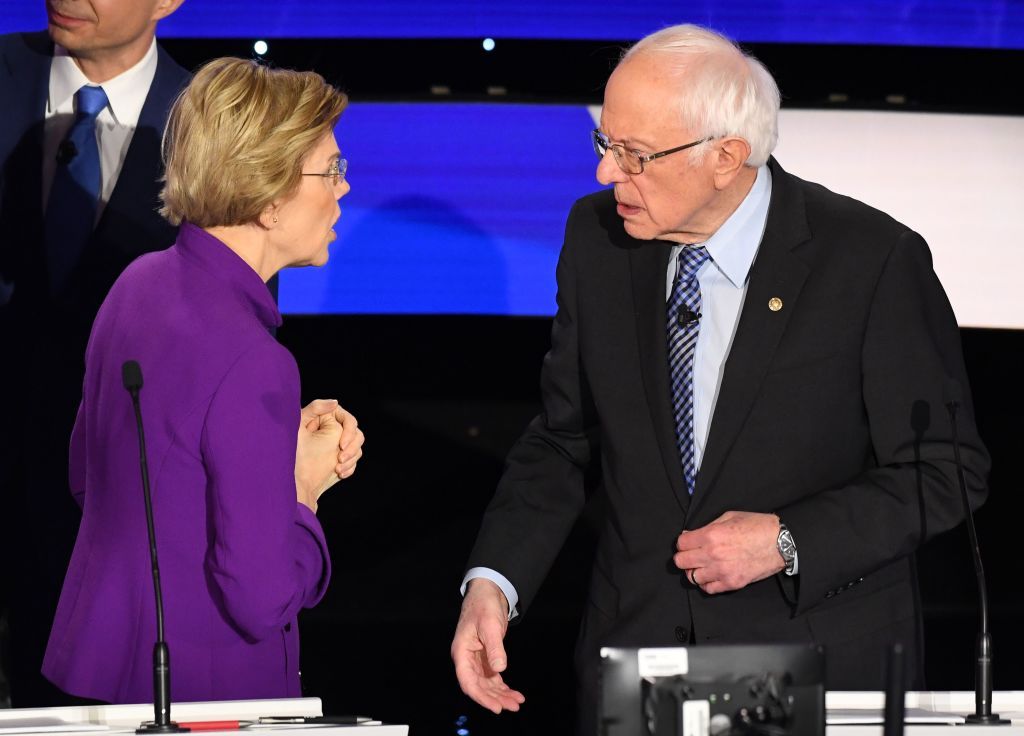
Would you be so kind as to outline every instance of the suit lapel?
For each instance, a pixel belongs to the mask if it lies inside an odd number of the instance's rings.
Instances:
[[[669,382],[666,329],[666,276],[671,249],[671,243],[656,241],[633,248],[630,252],[631,282],[642,375],[646,396],[667,476],[675,497],[685,514],[690,500],[683,483],[681,461],[675,439],[675,430]]]
[[[771,200],[765,232],[749,276],[749,284],[736,333],[727,360],[694,495],[694,507],[713,492],[713,485],[752,407],[789,319],[797,307],[801,290],[808,273],[808,266],[792,250],[810,237],[802,197],[794,182],[773,159],[770,163],[773,184]],[[779,309],[773,310],[768,304],[776,298]]]

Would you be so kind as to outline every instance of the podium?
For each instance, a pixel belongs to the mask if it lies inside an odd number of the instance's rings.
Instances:
[[[103,736],[107,734],[133,734],[139,724],[153,718],[153,704],[132,704],[20,709],[0,709],[0,735],[39,733],[55,736]],[[261,717],[323,716],[320,698],[289,699],[200,702],[174,702],[172,716],[176,722],[215,721],[255,721]],[[303,731],[320,736],[408,736],[409,726],[373,722],[359,725],[317,725],[283,724],[253,726],[240,730],[256,736],[269,735],[302,736]],[[219,734],[240,734],[239,730],[223,731],[193,731],[201,736]]]
[[[905,736],[1017,736],[1024,736],[1024,691],[1001,691],[993,693],[993,710],[1012,722],[1008,725],[998,726],[965,725],[964,716],[975,712],[975,691],[931,692],[910,692],[906,693],[904,728]],[[881,736],[884,707],[884,692],[859,692],[833,691],[826,693],[826,736]]]

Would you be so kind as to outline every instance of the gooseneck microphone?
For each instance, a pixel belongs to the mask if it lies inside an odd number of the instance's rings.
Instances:
[[[975,686],[976,711],[964,719],[968,725],[1003,725],[1011,722],[992,712],[993,673],[992,660],[992,645],[989,627],[987,589],[975,525],[967,491],[964,467],[962,461],[958,435],[957,416],[961,391],[959,382],[948,378],[946,385],[946,405],[950,418],[954,455],[965,520],[970,542],[979,593],[980,627],[976,643]]]
[[[148,470],[143,424],[139,397],[143,382],[141,367],[137,361],[129,360],[122,364],[123,385],[131,396],[137,427],[139,442],[140,463],[152,573],[155,593],[157,630],[157,639],[153,649],[154,687],[154,722],[144,722],[136,732],[140,734],[189,732],[189,728],[182,728],[170,720],[170,675],[169,650],[164,637],[164,614]]]

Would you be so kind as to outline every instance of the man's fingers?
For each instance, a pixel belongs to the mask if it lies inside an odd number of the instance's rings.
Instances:
[[[704,550],[698,549],[678,552],[672,558],[676,567],[682,570],[686,570],[704,567],[713,562]]]
[[[475,702],[493,712],[499,715],[503,710],[518,711],[525,698],[520,692],[513,690],[501,681],[500,675],[495,675],[491,678],[478,678],[470,676],[469,681],[465,681],[460,677],[460,686],[463,692]]]
[[[462,640],[457,636],[452,648],[452,656],[455,663],[456,674],[462,691],[475,702],[497,714],[503,710],[518,711],[521,704],[525,701],[525,697],[505,684],[500,674],[494,673],[486,657],[486,651],[482,642],[474,637],[475,641],[469,642]]]
[[[695,530],[684,530],[677,538],[676,547],[678,551],[684,551],[698,549],[706,542],[706,534],[703,528]]]
[[[484,655],[491,670],[496,673],[503,672],[507,666],[507,657],[503,645],[503,636],[504,632],[501,626],[485,620],[480,626],[479,635],[484,647]]]

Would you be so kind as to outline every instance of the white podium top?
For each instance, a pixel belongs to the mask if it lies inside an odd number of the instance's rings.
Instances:
[[[973,691],[936,692],[907,692],[905,700],[905,733],[909,736],[950,736],[949,725],[956,724],[956,736],[979,736],[983,733],[993,736],[1024,736],[1024,691],[1003,691],[993,693],[993,712],[1012,722],[1006,726],[965,725],[964,716],[975,713],[975,695]],[[826,692],[827,736],[879,736],[882,732],[882,716],[884,708],[884,692]]]
[[[906,736],[950,736],[949,724],[958,724],[955,736],[1024,736],[1024,691],[1001,691],[993,694],[993,711],[1012,721],[1009,726],[995,727],[962,725],[964,716],[974,712],[974,693],[969,691],[949,692],[907,692],[906,699]],[[57,736],[80,736],[99,733],[119,734],[130,733],[142,722],[153,719],[153,706],[149,704],[0,710],[0,734],[17,732],[13,727],[21,723],[40,721],[40,728],[36,730]],[[323,716],[321,700],[317,698],[294,699],[205,702],[172,704],[172,718],[176,721],[254,720],[269,716]],[[826,693],[827,736],[878,736],[882,733],[883,693],[835,691]],[[245,729],[258,736],[288,732],[287,736],[300,736],[299,731],[315,730],[315,736],[408,736],[408,725],[290,725],[256,726]],[[201,736],[231,733],[237,735],[237,731],[200,731]],[[42,728],[43,720],[54,725]]]
[[[153,721],[153,704],[131,704],[25,709],[0,709],[0,733],[46,733],[55,736],[82,736],[86,734],[118,734],[131,733],[144,721]],[[177,722],[202,721],[254,721],[261,717],[304,716],[323,716],[320,698],[171,703],[171,719]],[[258,736],[288,732],[289,736],[299,736],[298,732],[315,730],[317,736],[408,736],[408,725],[375,724],[371,725],[314,725],[284,724],[252,726],[244,729]],[[238,731],[205,731],[194,731],[201,736],[230,733],[237,735]]]

